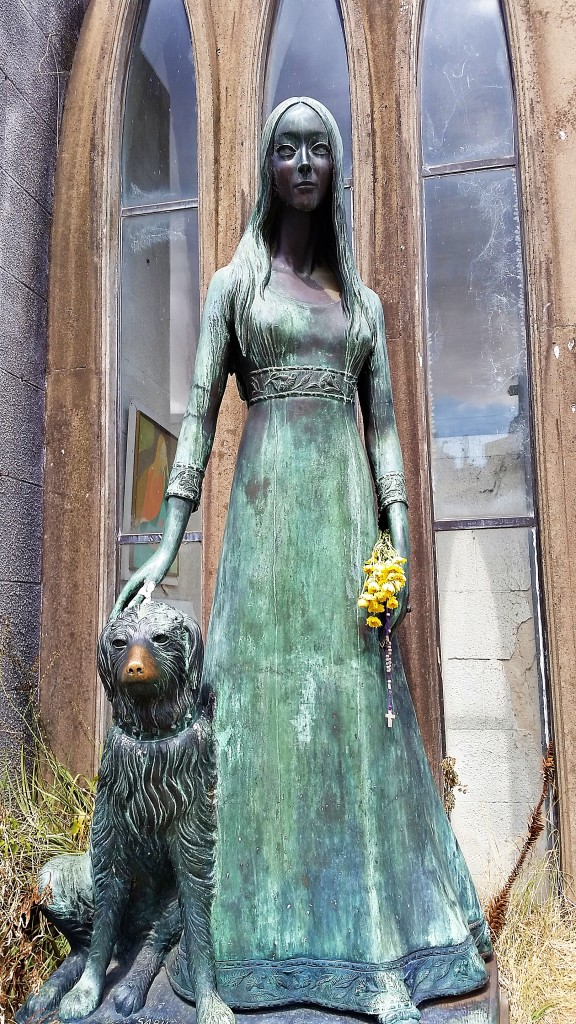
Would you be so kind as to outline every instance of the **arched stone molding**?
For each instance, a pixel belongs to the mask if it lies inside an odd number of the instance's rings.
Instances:
[[[515,92],[522,201],[531,376],[536,472],[535,476],[541,547],[542,582],[546,620],[546,654],[551,693],[558,781],[558,814],[563,869],[569,876],[576,872],[576,710],[574,702],[574,680],[576,676],[576,525],[573,506],[576,487],[575,401],[576,397],[576,298],[573,284],[574,240],[576,229],[573,170],[576,159],[576,123],[574,117],[573,54],[576,43],[576,27],[569,4],[540,0],[523,3],[502,0],[509,41]]]
[[[218,62],[219,104],[222,115],[219,125],[219,153],[218,174],[215,180],[217,216],[214,223],[217,251],[216,265],[220,268],[229,262],[239,241],[253,204],[256,189],[261,105],[258,99],[261,94],[272,1],[246,0],[241,4],[231,4],[223,0],[212,0],[218,37]],[[203,487],[203,630],[206,631],[213,597],[237,452],[246,416],[245,404],[240,400],[235,381],[230,379],[222,402],[214,444]],[[229,58],[231,52],[243,56],[231,65]]]
[[[373,133],[373,99],[369,67],[368,51],[360,3],[355,0],[340,0],[348,60],[352,129],[353,201],[353,227],[355,256],[362,279],[370,285],[374,279],[375,252],[374,247],[374,217],[375,191]]]
[[[355,80],[352,92],[353,124],[358,125],[354,163],[355,206],[359,194],[359,221],[355,235],[360,269],[365,281],[379,293],[384,307],[397,421],[405,464],[410,504],[412,616],[407,619],[399,634],[405,665],[425,746],[435,777],[441,783],[440,761],[443,754],[442,696],[438,660],[438,636],[433,559],[428,452],[425,412],[426,384],[424,373],[420,275],[421,271],[420,203],[418,175],[418,136],[417,73],[420,0],[413,3],[374,4],[371,0],[344,0],[345,22],[349,36],[349,57]]]
[[[140,4],[134,0],[91,0],[80,35],[67,94],[57,170],[51,248],[46,416],[46,445],[40,707],[50,741],[56,753],[75,771],[91,772],[95,768],[105,713],[96,679],[96,639],[114,601],[117,520],[116,469],[117,326],[119,162],[123,93],[133,29]],[[201,280],[204,286],[215,268],[213,184],[216,162],[215,134],[218,122],[215,47],[208,2],[196,0],[191,18],[198,91]]]

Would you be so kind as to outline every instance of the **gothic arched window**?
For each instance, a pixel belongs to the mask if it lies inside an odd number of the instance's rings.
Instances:
[[[489,821],[497,823],[499,836],[515,837],[523,831],[527,811],[539,794],[541,745],[550,732],[543,666],[534,487],[527,327],[513,89],[505,28],[500,0],[425,0],[420,49],[421,158],[424,223],[424,284],[429,433],[447,753],[454,754],[469,794],[456,802],[455,829],[482,806],[488,814],[486,841],[465,852],[473,868],[489,860]]]
[[[150,555],[151,545],[141,537],[162,533],[166,508],[163,496],[188,395],[199,329],[198,163],[196,81],[190,29],[183,0],[146,0],[139,14],[129,64],[124,104],[121,162],[119,365],[119,464],[120,576],[123,581]],[[191,518],[187,538],[162,587],[164,599],[200,617],[200,544],[200,510]]]
[[[348,221],[351,225],[352,151],[352,131],[348,63],[341,9],[338,0],[315,0],[314,5],[300,0],[279,0],[271,35],[266,69],[263,111],[264,119],[279,102],[292,96],[306,95],[323,102],[333,115],[342,135],[344,154],[345,195]]]

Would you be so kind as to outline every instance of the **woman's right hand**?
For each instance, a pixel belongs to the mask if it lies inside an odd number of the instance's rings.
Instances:
[[[168,509],[163,536],[158,548],[153,554],[132,576],[122,590],[115,604],[110,616],[110,620],[114,619],[131,604],[138,604],[144,599],[144,595],[139,593],[145,583],[152,582],[156,585],[162,581],[176,557],[193,507],[191,501],[176,496],[168,498]]]
[[[120,614],[131,604],[138,605],[145,596],[138,593],[147,581],[153,582],[155,586],[163,580],[167,570],[164,566],[164,559],[157,557],[162,554],[159,549],[136,571],[124,586],[111,612],[110,621]]]

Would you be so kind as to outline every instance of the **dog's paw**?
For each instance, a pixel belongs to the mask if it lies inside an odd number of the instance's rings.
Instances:
[[[38,1020],[45,1014],[56,1009],[60,1001],[61,995],[57,990],[47,991],[45,985],[38,994],[30,996],[26,1002],[17,1010],[14,1016],[16,1024],[33,1024],[33,1022]]]
[[[64,994],[71,988],[72,982],[67,985],[59,983],[59,979],[49,979],[36,995],[31,995],[15,1014],[16,1024],[32,1024],[46,1014],[57,1008]]]
[[[23,1024],[41,1015],[44,1011],[44,1004],[38,998],[38,996],[30,996],[22,1006],[18,1009],[14,1015],[15,1024]],[[51,1009],[55,1007],[46,1007],[46,1009]]]
[[[81,976],[83,972],[86,960],[86,954],[83,949],[70,954],[43,985],[37,994],[31,995],[15,1015],[16,1024],[32,1024],[46,1014],[51,1012],[58,1007],[64,995],[69,992]]]
[[[92,978],[84,975],[74,987],[61,1001],[59,1015],[61,1021],[65,1022],[83,1019],[95,1010],[101,1001],[103,986],[99,984]]]
[[[144,1005],[149,987],[143,980],[133,980],[124,982],[115,990],[114,997],[114,1003],[116,1011],[123,1016],[127,1017],[141,1009]]]
[[[223,1001],[216,992],[200,997],[197,1003],[197,1024],[235,1024],[235,1018],[233,1012]]]
[[[58,991],[46,992],[46,984],[38,994],[30,996],[26,1001],[16,1012],[14,1016],[16,1024],[27,1024],[38,1019],[46,1013],[57,1008],[60,998]]]

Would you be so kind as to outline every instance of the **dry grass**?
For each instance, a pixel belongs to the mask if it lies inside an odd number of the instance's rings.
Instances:
[[[548,859],[531,869],[528,875],[518,881],[512,891],[506,921],[496,944],[496,950],[502,984],[509,997],[511,1024],[576,1024],[576,904],[562,892],[556,854],[550,854]]]
[[[39,868],[57,853],[80,853],[87,847],[96,781],[73,775],[52,755],[34,710],[37,685],[37,670],[21,662],[8,621],[0,621],[0,698],[20,724],[16,734],[26,738],[18,769],[9,771],[7,762],[0,762],[0,1024],[11,1024],[14,1012],[30,993],[37,990],[69,951],[66,941],[45,919],[38,909],[39,897],[36,884]],[[14,679],[10,691],[4,682],[2,668],[10,666]]]
[[[31,991],[36,991],[69,951],[65,940],[46,921],[38,910],[39,894],[36,887],[38,869],[51,857],[59,853],[79,853],[87,846],[95,783],[71,774],[51,753],[43,740],[39,729],[35,726],[30,759],[22,756],[19,774],[9,774],[6,766],[0,774],[0,1024],[10,1024],[15,1011]]]
[[[555,767],[553,749],[549,744],[542,766],[542,791],[538,803],[529,815],[528,830],[515,864],[504,885],[488,902],[486,913],[498,960],[502,984],[509,997],[511,1024],[532,1024],[537,1021],[546,1024],[576,1024],[576,905],[566,892],[566,883],[560,872],[557,835],[553,849],[545,859],[528,869],[528,858],[545,829],[544,809],[554,786]]]
[[[552,743],[550,742],[545,756],[542,763],[542,791],[538,802],[529,815],[528,831],[516,861],[503,887],[489,902],[486,909],[486,918],[493,942],[497,939],[501,932],[506,919],[512,889],[515,883],[520,876],[524,865],[546,827],[544,810],[550,791],[554,785],[555,765]]]

